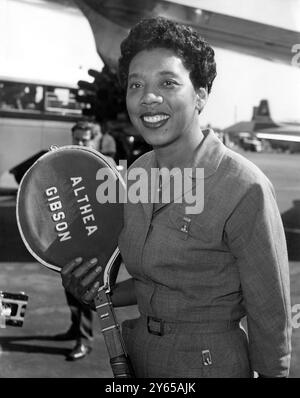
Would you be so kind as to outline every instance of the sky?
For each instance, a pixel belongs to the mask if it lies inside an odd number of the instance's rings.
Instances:
[[[14,0],[0,0],[0,75],[18,76],[71,84],[75,86],[78,80],[87,77],[87,70],[91,67],[101,70],[103,64],[97,53],[94,38],[89,23],[80,11],[70,9],[67,13],[63,7],[54,5],[49,7],[38,1]]]
[[[88,80],[87,70],[91,68],[101,70],[103,64],[97,53],[93,35],[88,22],[79,10],[70,9],[68,13],[56,5],[46,7],[38,0],[0,0],[0,76],[25,77],[43,81],[52,81],[75,86],[79,79]],[[250,119],[252,115],[252,107],[258,105],[261,99],[268,99],[274,120],[300,120],[300,67],[293,67],[222,49],[215,47],[218,74],[207,105],[202,116],[203,125],[210,124],[216,127],[224,128],[236,122]],[[188,0],[191,5],[218,12],[259,21],[293,29],[300,30],[300,0],[225,0]],[[180,3],[187,4],[182,0],[174,0]]]

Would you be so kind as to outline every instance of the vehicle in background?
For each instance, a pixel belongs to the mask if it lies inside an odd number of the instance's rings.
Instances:
[[[261,152],[263,149],[263,145],[261,141],[254,135],[256,134],[245,132],[241,132],[239,135],[239,143],[240,147],[246,151],[259,152]]]
[[[70,131],[75,122],[82,119],[82,105],[76,102],[76,95],[78,88],[58,85],[52,83],[33,81],[18,81],[0,77],[0,178],[2,173],[15,168],[19,164],[47,149],[52,145],[62,146],[71,144],[71,136]]]

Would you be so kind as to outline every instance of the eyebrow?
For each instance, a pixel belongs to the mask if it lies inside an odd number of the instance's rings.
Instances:
[[[171,71],[165,70],[167,71],[163,71],[159,72],[159,75],[162,76],[167,76],[165,75],[176,77],[178,78],[178,75],[172,71]],[[128,76],[128,80],[132,79],[132,78],[136,79],[137,78],[141,78],[142,76],[142,74],[136,73],[132,73]]]
[[[163,71],[159,73],[159,74],[163,76],[168,75],[170,75],[174,77],[178,77],[179,76],[175,73],[171,71]]]

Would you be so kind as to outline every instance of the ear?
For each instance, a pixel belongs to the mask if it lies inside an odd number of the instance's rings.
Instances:
[[[200,88],[196,90],[196,109],[197,109],[199,114],[200,114],[207,102],[208,98],[208,93],[206,89],[202,87],[200,87]]]

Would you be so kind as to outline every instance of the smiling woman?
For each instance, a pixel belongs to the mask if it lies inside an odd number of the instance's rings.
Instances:
[[[194,130],[196,137],[201,138],[199,135],[200,127],[198,113],[201,105],[200,100],[200,90],[197,94],[189,77],[189,71],[184,67],[180,58],[174,55],[173,51],[159,48],[147,51],[141,51],[134,57],[130,65],[128,86],[127,93],[127,107],[132,123],[136,127],[148,144],[152,145],[155,148],[164,146],[173,141],[174,149],[181,147],[182,140],[187,139],[196,139],[190,133],[190,129]],[[187,101],[192,96],[193,101]],[[151,74],[146,72],[151,69]]]
[[[127,269],[132,278],[117,285],[112,293],[112,301],[115,306],[138,304],[140,318],[123,322],[122,329],[123,337],[137,377],[253,377],[253,371],[268,377],[286,377],[289,372],[291,349],[291,320],[288,261],[283,227],[271,183],[255,165],[223,145],[212,130],[201,130],[200,121],[216,72],[213,48],[190,28],[163,18],[144,19],[134,27],[122,44],[119,66],[120,77],[127,90],[126,102],[130,119],[138,131],[155,149],[138,158],[128,171],[143,169],[149,177],[154,169],[184,172],[188,168],[192,168],[187,177],[192,181],[191,187],[182,189],[183,200],[178,203],[176,193],[171,191],[169,201],[124,202],[124,225],[118,240],[120,252]],[[90,260],[85,262],[71,261],[62,268],[63,285],[79,299],[89,303],[95,298],[99,286],[97,272]],[[198,196],[203,196],[204,204],[196,213],[189,214],[184,194],[196,191],[200,185]],[[248,337],[239,322],[247,315]],[[128,190],[135,184],[128,180]],[[161,192],[166,188],[162,179]]]
[[[191,29],[186,26],[179,30],[173,22],[165,22],[167,29],[159,36],[152,35],[151,30],[157,28],[153,19],[146,27],[142,24],[137,25],[132,31],[132,36],[124,40],[121,46],[122,55],[119,62],[119,68],[120,80],[127,89],[127,107],[132,122],[146,141],[154,147],[163,147],[172,141],[172,150],[182,153],[183,158],[187,156],[190,150],[188,142],[191,142],[191,146],[202,140],[199,115],[206,103],[208,94],[210,93],[213,81],[216,75],[216,66],[213,49]],[[182,140],[187,140],[186,151],[183,151]]]

